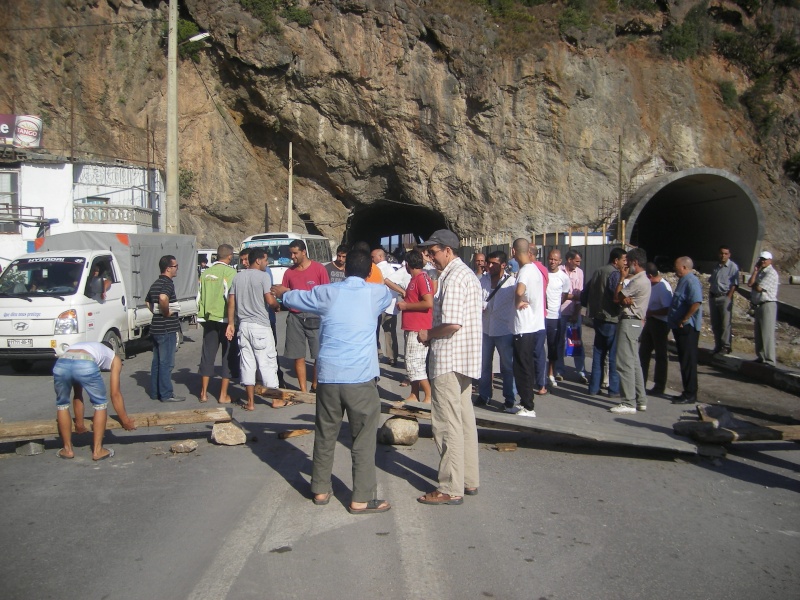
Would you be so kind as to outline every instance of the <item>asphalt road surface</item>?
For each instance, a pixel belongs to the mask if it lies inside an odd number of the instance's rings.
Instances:
[[[434,487],[438,458],[428,423],[421,422],[421,439],[412,447],[377,446],[379,495],[394,504],[387,514],[353,517],[346,510],[351,482],[347,426],[343,427],[334,470],[334,499],[324,508],[311,504],[309,487],[313,434],[281,441],[276,433],[292,428],[313,427],[313,404],[275,410],[259,399],[252,414],[234,407],[234,415],[248,431],[249,444],[224,448],[208,442],[210,426],[199,425],[106,432],[106,445],[116,449],[116,457],[99,463],[90,461],[90,435],[77,438],[75,460],[57,459],[58,440],[50,439],[44,455],[17,457],[13,445],[0,445],[0,529],[5,546],[0,558],[2,599],[90,598],[105,599],[453,599],[459,598],[550,599],[798,598],[800,587],[800,446],[793,443],[751,443],[732,447],[726,459],[713,459],[582,442],[556,437],[480,429],[481,488],[461,506],[428,507],[414,499]],[[147,398],[151,354],[146,348],[123,364],[123,389],[129,413],[214,405],[219,383],[212,383],[210,404],[197,403],[200,331],[188,330],[175,367],[176,394],[190,396],[184,404],[160,405]],[[609,414],[610,399],[587,396],[579,384],[566,382],[535,406],[539,417],[573,418],[669,430],[683,410],[662,399],[651,399],[648,412],[622,418]],[[703,400],[735,406],[753,417],[797,422],[800,398],[702,367],[700,383]],[[30,374],[18,375],[0,365],[0,416],[5,422],[56,418],[50,366],[41,362]],[[382,398],[395,401],[405,394],[400,370],[384,368],[380,382]],[[171,455],[169,444],[183,439],[197,439],[199,450],[187,455]],[[517,452],[497,452],[495,442],[518,442]],[[671,363],[670,383],[678,382],[677,364]]]

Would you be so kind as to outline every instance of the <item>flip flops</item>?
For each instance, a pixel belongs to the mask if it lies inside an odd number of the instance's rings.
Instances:
[[[57,457],[61,459],[70,460],[74,458],[74,453],[73,456],[67,456],[63,454],[64,450],[63,448],[56,453]]]
[[[438,490],[435,490],[424,495],[424,496],[417,498],[418,502],[428,505],[461,505],[464,501],[463,497],[453,496],[439,492]]]
[[[379,499],[374,499],[367,502],[367,506],[362,509],[356,509],[349,505],[348,505],[347,509],[349,513],[355,515],[366,514],[381,513],[386,512],[391,509],[391,505],[386,501]]]
[[[274,401],[271,406],[275,409],[280,409],[298,404],[300,403],[292,400],[287,400],[284,404],[277,406],[275,406]]]
[[[332,492],[328,492],[322,499],[319,499],[315,496],[312,500],[314,504],[320,506],[329,504],[330,500],[332,496]]]
[[[108,454],[96,459],[92,459],[96,462],[97,462],[108,459],[114,456],[115,452],[113,448],[107,448],[107,449],[109,453]]]

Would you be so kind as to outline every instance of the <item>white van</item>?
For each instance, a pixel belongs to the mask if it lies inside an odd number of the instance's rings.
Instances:
[[[278,284],[282,282],[284,273],[292,264],[290,257],[289,246],[293,240],[302,240],[306,245],[308,257],[312,260],[325,264],[332,261],[333,257],[330,239],[318,235],[284,232],[269,232],[250,236],[243,241],[240,250],[241,255],[249,249],[255,247],[263,247],[267,252],[269,260],[269,265],[274,283]]]
[[[0,358],[10,359],[14,371],[23,372],[30,368],[32,360],[58,358],[74,343],[86,341],[109,341],[119,355],[124,354],[124,344],[147,334],[153,314],[146,305],[147,291],[160,274],[158,264],[162,255],[175,255],[180,267],[174,281],[181,319],[193,319],[197,313],[197,290],[195,237],[187,235],[147,234],[122,234],[99,232],[73,232],[36,239],[37,252],[23,255],[14,260],[0,276]]]

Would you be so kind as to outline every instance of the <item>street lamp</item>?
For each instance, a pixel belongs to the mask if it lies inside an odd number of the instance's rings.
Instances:
[[[179,176],[178,157],[177,80],[177,58],[178,0],[169,0],[168,39],[167,100],[167,128],[166,173],[165,225],[166,233],[180,234],[179,201],[179,191],[178,180]],[[207,31],[191,37],[184,43],[201,41],[211,36]]]

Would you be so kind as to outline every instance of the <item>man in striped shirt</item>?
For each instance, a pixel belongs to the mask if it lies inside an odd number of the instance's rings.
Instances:
[[[184,397],[175,396],[171,379],[177,345],[177,334],[180,329],[179,315],[170,308],[170,303],[177,303],[173,278],[177,275],[179,264],[173,255],[164,255],[159,261],[160,276],[151,286],[146,297],[146,302],[153,315],[150,330],[153,347],[153,356],[151,368],[151,386],[150,395],[151,399],[163,402],[176,402],[185,401]]]

